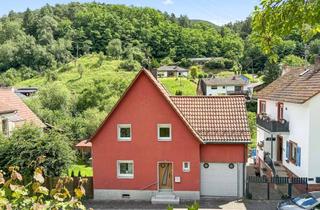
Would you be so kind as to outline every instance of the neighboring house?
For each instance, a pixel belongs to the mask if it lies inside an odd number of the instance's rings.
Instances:
[[[207,62],[213,59],[212,57],[205,57],[203,58],[192,58],[188,59],[192,62],[193,65],[203,65]]]
[[[15,127],[18,127],[22,125],[27,122],[27,123],[31,123],[39,127],[44,128],[46,127],[41,121],[14,92],[14,90],[10,88],[0,88],[0,132],[7,136],[10,136]]]
[[[15,91],[16,94],[21,97],[28,97],[34,94],[38,91],[38,88],[32,87],[27,87],[23,88],[17,88]]]
[[[243,197],[245,188],[245,165],[247,158],[247,145],[250,141],[250,136],[244,96],[218,96],[214,97],[198,96],[170,96],[161,84],[146,70],[141,70],[118,102],[91,139],[92,145],[94,184],[94,199],[135,199],[150,200],[154,203],[166,202],[177,203],[180,199],[199,199],[200,195],[209,196],[228,196]]]
[[[258,157],[257,161],[260,166],[266,162],[266,160],[276,162],[285,167],[291,175],[299,177],[308,177],[309,189],[320,189],[320,166],[318,161],[320,160],[320,66],[320,62],[318,57],[318,61],[313,67],[292,69],[263,89],[258,92],[257,139],[257,151]],[[272,175],[277,175],[277,171],[274,171]]]
[[[157,69],[157,77],[169,77],[186,76],[184,77],[188,76],[188,69],[183,68],[178,66],[162,66]]]
[[[200,93],[200,95],[212,96],[223,95],[243,95],[247,94],[247,90],[245,88],[246,84],[247,84],[242,78],[238,76],[226,77],[216,77],[214,76],[210,78],[203,78],[199,81],[198,86],[198,93]]]

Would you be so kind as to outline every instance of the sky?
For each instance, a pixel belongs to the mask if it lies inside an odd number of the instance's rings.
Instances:
[[[95,0],[96,2],[100,2],[114,4],[121,4],[139,6],[145,7],[145,6],[154,8],[162,11],[166,11],[169,13],[173,13],[177,15],[187,15],[191,19],[197,19],[206,20],[216,24],[221,25],[238,20],[243,20],[251,14],[255,6],[259,4],[259,0]],[[47,3],[51,5],[58,4],[63,4],[71,2],[73,0],[4,0],[0,0],[1,4],[0,9],[0,16],[6,15],[11,10],[18,12],[24,11],[28,8],[33,9],[39,9]],[[80,2],[92,2],[92,0],[77,0]]]

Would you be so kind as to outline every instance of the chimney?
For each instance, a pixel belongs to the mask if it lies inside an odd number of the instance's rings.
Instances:
[[[281,76],[282,76],[289,72],[291,69],[288,65],[283,65],[282,68]]]
[[[314,70],[316,71],[320,71],[320,55],[317,55],[315,58],[314,66]]]

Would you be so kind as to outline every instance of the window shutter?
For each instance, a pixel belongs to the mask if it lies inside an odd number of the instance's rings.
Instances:
[[[290,153],[289,143],[290,142],[286,141],[286,160],[289,160],[289,151]]]
[[[297,151],[296,149],[297,153],[296,151],[297,155],[296,153],[296,160],[297,158],[296,162],[296,166],[300,166],[301,164],[301,147],[297,147]]]

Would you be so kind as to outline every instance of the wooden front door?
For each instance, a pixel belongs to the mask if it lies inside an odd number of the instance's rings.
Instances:
[[[281,161],[282,163],[282,159],[283,143],[283,137],[278,135],[277,138],[277,161]]]
[[[159,182],[159,190],[168,189],[172,189],[173,178],[172,171],[172,163],[169,163],[163,162],[158,164]]]

